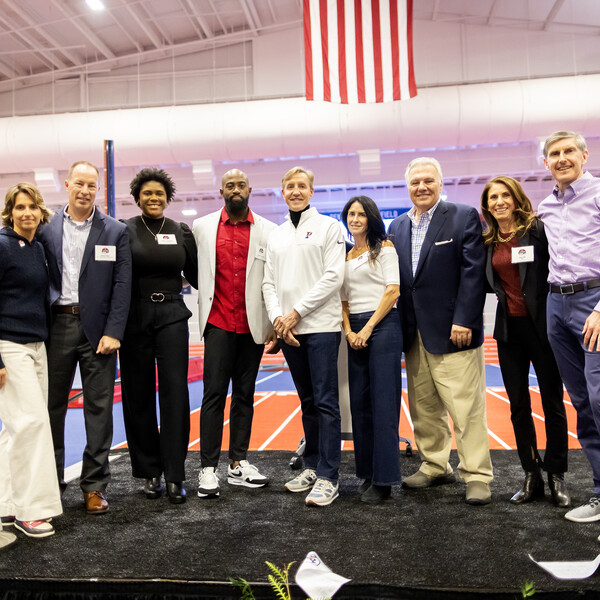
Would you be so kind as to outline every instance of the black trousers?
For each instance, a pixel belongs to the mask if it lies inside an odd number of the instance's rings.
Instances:
[[[510,403],[512,424],[514,429],[520,461],[525,471],[534,471],[540,466],[550,473],[562,473],[567,471],[568,432],[563,396],[563,385],[553,353],[547,339],[541,341],[530,317],[508,317],[509,342],[497,341],[499,361],[505,386]],[[544,414],[547,443],[543,463],[538,452],[536,434],[531,411],[531,401],[529,391],[529,363],[533,364],[538,381]]]
[[[223,330],[208,323],[204,331],[205,349],[204,372],[204,392],[200,417],[200,443],[202,467],[217,467],[222,443],[224,416],[227,394],[230,380],[232,384],[232,392],[230,412],[230,429],[229,458],[234,461],[246,459],[250,439],[254,408],[254,399],[255,383],[264,348],[263,344],[255,344],[251,334],[240,334]]]
[[[124,420],[133,476],[140,478],[159,477],[163,472],[167,481],[180,482],[185,480],[185,462],[189,443],[190,415],[188,382],[189,339],[188,320],[191,314],[182,300],[153,303],[133,299],[131,306],[127,326],[120,353]],[[160,423],[160,432],[158,424],[156,396],[156,370],[158,371]]]
[[[86,445],[84,450],[80,480],[80,487],[84,492],[105,490],[110,479],[108,458],[113,435],[113,419],[112,415],[116,361],[116,354],[106,355],[96,354],[96,348],[92,348],[85,335],[78,316],[58,314],[54,317],[48,349],[49,392],[48,405],[58,478],[61,489],[65,490],[64,470],[65,448],[64,440],[65,422],[69,396],[77,364],[79,362],[83,388],[83,406],[86,435]]]

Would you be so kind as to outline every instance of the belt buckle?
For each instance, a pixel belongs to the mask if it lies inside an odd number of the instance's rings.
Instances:
[[[152,302],[158,303],[162,303],[165,299],[165,297],[164,293],[159,292],[155,292],[150,295],[150,298]]]
[[[561,284],[560,287],[560,291],[561,295],[571,295],[575,293],[574,286],[574,284],[570,283],[568,284]]]

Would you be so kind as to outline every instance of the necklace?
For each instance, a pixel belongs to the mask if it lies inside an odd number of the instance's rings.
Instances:
[[[142,221],[146,228],[149,232],[155,239],[157,242],[157,237],[161,232],[165,223],[165,218],[163,215],[162,223],[157,233],[155,234],[153,233],[146,223],[143,215],[141,215]]]
[[[503,238],[500,233],[499,231],[498,234],[498,240],[501,242],[507,242],[511,240],[516,234],[518,232],[514,231],[506,238]]]

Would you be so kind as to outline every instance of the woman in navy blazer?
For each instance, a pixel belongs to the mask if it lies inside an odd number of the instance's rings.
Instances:
[[[569,507],[570,499],[564,480],[567,464],[568,437],[562,382],[547,336],[546,325],[546,307],[548,267],[548,246],[542,222],[534,215],[531,203],[517,180],[502,175],[489,181],[484,188],[481,199],[482,213],[489,227],[484,236],[487,252],[486,276],[489,284],[498,299],[494,335],[497,342],[500,367],[510,404],[512,421],[519,455],[525,474],[524,486],[509,500],[515,504],[522,504],[544,496],[544,486],[541,470],[547,470],[548,482],[553,502],[560,507]],[[547,444],[543,462],[539,454],[529,392],[529,375],[530,363],[534,367],[539,385],[544,414]]]

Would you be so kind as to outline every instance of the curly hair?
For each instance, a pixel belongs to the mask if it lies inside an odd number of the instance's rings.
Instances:
[[[488,204],[489,191],[494,184],[502,184],[508,189],[513,199],[515,205],[515,209],[513,215],[517,227],[516,231],[520,237],[530,228],[536,219],[531,202],[525,193],[520,183],[514,178],[507,176],[497,176],[487,182],[482,193],[481,200],[481,207],[484,218],[489,228],[483,235],[485,244],[488,245],[499,242],[500,229],[498,223],[489,211]]]
[[[167,198],[167,203],[170,203],[176,191],[176,187],[174,182],[170,176],[162,169],[152,168],[144,168],[138,172],[130,183],[130,192],[137,204],[139,205],[139,197],[142,186],[150,181],[154,181],[159,183],[164,187]]]
[[[53,212],[46,207],[42,196],[37,187],[30,183],[26,182],[21,182],[10,187],[7,192],[5,198],[5,205],[2,214],[2,225],[10,227],[13,225],[12,214],[14,209],[16,198],[19,193],[23,193],[30,197],[36,206],[40,209],[42,216],[40,224],[48,223]]]

